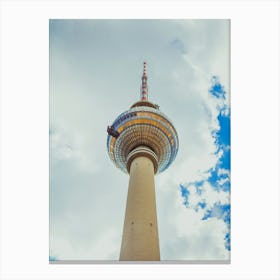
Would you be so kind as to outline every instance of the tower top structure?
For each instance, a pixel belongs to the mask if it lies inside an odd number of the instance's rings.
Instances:
[[[150,151],[151,157],[157,161],[154,164],[155,170],[155,174],[162,172],[169,167],[176,157],[178,149],[179,143],[177,132],[169,118],[159,110],[159,106],[148,100],[146,62],[144,62],[142,78],[141,95],[141,99],[132,105],[129,109],[118,116],[111,126],[108,126],[107,130],[108,134],[107,141],[107,150],[110,157],[116,166],[126,173],[130,172],[131,153],[139,147],[147,147]]]

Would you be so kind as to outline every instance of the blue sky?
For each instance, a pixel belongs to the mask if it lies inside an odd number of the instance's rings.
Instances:
[[[207,197],[202,194],[205,190],[205,184],[209,184],[212,189],[218,193],[221,192],[230,193],[230,110],[229,105],[225,102],[227,93],[216,75],[212,79],[212,84],[209,90],[209,93],[220,101],[217,107],[218,114],[217,119],[219,128],[212,131],[212,136],[215,140],[217,160],[216,164],[210,169],[206,173],[208,177],[202,180],[192,182],[188,182],[184,185],[180,185],[181,192],[184,202],[183,202],[186,207],[197,212],[200,210],[203,214],[202,220],[215,219],[220,219],[228,226],[224,236],[225,244],[225,248],[230,252],[230,200],[222,203],[218,200],[212,204],[208,205]],[[189,188],[194,186],[197,197],[201,197],[201,201],[196,201],[196,205],[191,205],[189,201],[190,192]]]
[[[118,260],[119,254],[128,183],[128,176],[117,170],[106,153],[106,127],[121,113],[139,98],[143,60],[147,62],[147,69],[150,100],[160,105],[160,109],[171,119],[178,132],[180,144],[177,159],[164,173],[156,176],[156,193],[161,256],[161,260],[228,260],[230,255],[230,125],[229,80],[229,20],[50,20],[50,252],[51,258],[67,260]]]

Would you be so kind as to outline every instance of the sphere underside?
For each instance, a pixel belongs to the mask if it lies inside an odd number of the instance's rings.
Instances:
[[[110,135],[107,136],[107,150],[111,159],[115,164],[119,168],[127,174],[127,157],[130,152],[137,147],[142,146],[146,146],[152,150],[158,157],[158,164],[157,173],[163,172],[174,160],[177,154],[178,148],[178,138],[177,133],[172,124],[164,114],[157,109],[145,106],[138,107],[133,107],[129,110],[124,112],[116,119],[111,127],[119,133],[117,138]]]

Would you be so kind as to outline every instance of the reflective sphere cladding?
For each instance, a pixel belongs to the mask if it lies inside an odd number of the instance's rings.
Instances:
[[[111,127],[118,134],[118,138],[108,134],[107,141],[107,150],[111,159],[115,164],[119,168],[127,174],[127,169],[126,164],[128,155],[132,150],[141,145],[149,147],[158,157],[158,169],[157,173],[164,172],[174,160],[177,154],[179,142],[178,141],[178,136],[176,131],[170,120],[155,106],[151,107],[145,106],[136,106],[118,116]]]

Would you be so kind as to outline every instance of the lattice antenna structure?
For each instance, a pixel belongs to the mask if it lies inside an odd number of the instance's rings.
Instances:
[[[147,101],[148,99],[148,94],[147,81],[147,77],[148,79],[146,72],[146,62],[144,62],[143,65],[143,73],[142,78],[141,95],[141,100],[143,101]]]

